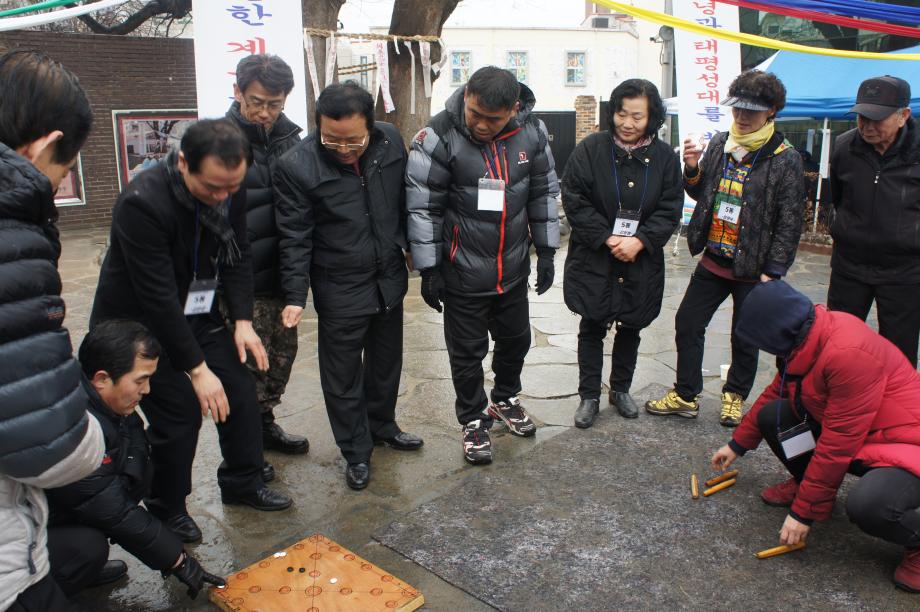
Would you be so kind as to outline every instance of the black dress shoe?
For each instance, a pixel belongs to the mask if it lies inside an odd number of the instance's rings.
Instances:
[[[362,463],[348,464],[346,471],[346,480],[347,486],[354,490],[360,490],[367,487],[370,479],[370,468],[368,462],[360,462]]]
[[[236,494],[224,491],[221,492],[221,499],[224,504],[233,505],[246,505],[258,510],[265,511],[278,511],[286,509],[292,505],[293,501],[289,496],[274,490],[267,487],[263,487],[254,492],[242,494]]]
[[[309,450],[309,443],[306,437],[286,433],[276,422],[270,423],[263,423],[263,448],[266,450],[272,450],[281,452],[287,454],[306,454]]]
[[[88,586],[93,587],[104,585],[117,581],[127,574],[127,567],[126,563],[120,560],[108,560],[95,578]]]
[[[639,408],[628,392],[611,391],[609,395],[609,400],[612,405],[616,406],[617,410],[622,417],[631,419],[639,417]]]
[[[599,401],[596,399],[583,399],[579,404],[574,416],[575,426],[583,429],[590,428],[594,423],[598,415],[599,409]]]
[[[196,543],[202,541],[202,532],[194,520],[186,513],[181,513],[163,520],[163,523],[185,543]]]
[[[412,451],[420,449],[424,443],[423,439],[413,434],[403,431],[390,438],[374,438],[375,444],[381,444],[394,449],[399,450]]]
[[[261,478],[264,483],[269,483],[275,479],[275,471],[272,465],[268,462],[264,460],[261,470]]]

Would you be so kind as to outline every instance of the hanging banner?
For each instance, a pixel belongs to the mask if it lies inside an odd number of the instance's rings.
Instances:
[[[308,73],[310,79],[311,87],[315,100],[318,100],[322,88],[321,87],[318,80],[313,37],[307,34],[304,38],[304,46],[306,54],[306,58]]]
[[[307,115],[302,16],[300,3],[235,0],[231,2],[195,2],[195,19],[197,24],[207,24],[207,27],[195,27],[194,43],[199,118],[224,116],[233,99],[236,65],[245,55],[266,53],[280,56],[293,70],[295,85],[285,104],[285,114],[303,128],[307,128]]]
[[[421,62],[422,66],[424,90],[426,98],[432,98],[432,91],[431,72],[432,70],[430,48],[430,43],[426,41],[420,41],[419,43]]]
[[[395,111],[395,105],[391,96],[389,70],[388,47],[386,42],[378,40],[375,44],[375,50],[379,88],[383,98],[385,112],[388,113]]]
[[[330,32],[330,36],[326,40],[326,58],[324,87],[327,87],[333,83],[337,59],[337,40],[334,32]]]
[[[411,58],[410,97],[410,114],[416,114],[416,63],[415,54],[412,48],[412,41],[404,41],[404,43],[407,48]]]

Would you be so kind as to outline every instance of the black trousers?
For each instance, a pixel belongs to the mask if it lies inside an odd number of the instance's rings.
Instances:
[[[62,526],[48,528],[48,545],[50,573],[21,594],[8,610],[12,612],[44,612],[75,611],[81,609],[67,600],[92,583],[96,578],[108,559],[109,546],[103,532],[85,526]]]
[[[677,357],[677,378],[675,389],[682,400],[693,401],[703,388],[702,367],[706,329],[719,306],[730,295],[733,300],[733,310],[731,344],[731,365],[723,392],[734,392],[746,398],[750,392],[756,375],[758,356],[758,349],[736,339],[734,332],[741,307],[748,294],[757,284],[753,282],[733,281],[717,276],[698,263],[675,317]]]
[[[579,395],[582,400],[599,399],[600,395],[603,360],[603,343],[608,331],[607,324],[582,318],[579,325],[578,341]],[[617,324],[612,351],[612,367],[609,384],[612,391],[629,392],[637,361],[641,330]]]
[[[492,367],[495,377],[491,398],[493,402],[505,401],[521,392],[521,373],[531,340],[526,281],[500,295],[473,297],[449,292],[444,299],[444,329],[456,398],[455,406],[458,419],[462,425],[480,418],[487,427],[492,423],[483,413],[488,403],[484,389],[483,359],[487,356],[490,333],[494,342]]]
[[[903,469],[891,467],[869,468],[856,460],[849,466],[849,472],[860,477],[859,481],[851,488],[846,503],[846,511],[851,521],[868,534],[908,548],[920,548],[920,478]],[[758,415],[758,428],[773,452],[797,481],[801,482],[813,454],[809,452],[791,460],[787,460],[778,440],[778,431],[784,431],[801,422],[802,418],[794,413],[788,400],[778,400],[764,405]],[[812,432],[817,441],[821,434],[821,426],[810,421]]]
[[[320,316],[318,323],[318,352],[321,381],[327,412],[336,442],[348,464],[368,461],[372,454],[374,438],[390,438],[401,432],[395,421],[395,412],[401,375],[403,336],[403,307],[401,303],[387,312],[373,315],[343,318]]]
[[[879,328],[879,334],[889,340],[902,351],[916,369],[918,352],[918,338],[920,338],[920,284],[892,285],[870,285],[841,274],[832,270],[827,300],[829,309],[847,312],[865,321],[874,299],[876,305]]]
[[[186,511],[185,499],[191,491],[191,471],[202,421],[200,406],[188,376],[174,368],[165,354],[160,359],[156,372],[151,379],[151,393],[141,401],[141,407],[149,423],[148,434],[152,451],[153,479],[147,506],[158,516],[168,517]],[[261,410],[257,400],[254,382],[246,366],[241,363],[231,335],[223,323],[210,316],[191,317],[191,325],[209,368],[221,381],[229,403],[230,413],[226,422],[216,425],[223,461],[216,472],[220,489],[237,494],[246,494],[260,489],[263,485],[260,472],[263,464]]]

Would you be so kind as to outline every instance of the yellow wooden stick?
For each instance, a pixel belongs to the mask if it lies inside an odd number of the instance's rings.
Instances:
[[[705,483],[706,487],[711,487],[725,481],[736,477],[739,473],[737,469],[734,469],[709,479]]]
[[[691,479],[691,494],[693,499],[698,499],[700,495],[699,492],[699,480],[697,474],[692,474]]]
[[[707,497],[717,492],[725,489],[734,485],[738,481],[733,478],[708,489],[703,492],[703,496]]]
[[[804,548],[806,545],[804,541],[791,545],[784,545],[772,548],[759,552],[755,553],[755,556],[759,559],[763,559],[792,552]]]

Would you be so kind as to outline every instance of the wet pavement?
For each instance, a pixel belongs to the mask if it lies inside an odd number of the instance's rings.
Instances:
[[[309,307],[299,328],[300,350],[283,404],[275,410],[280,424],[289,432],[309,436],[311,448],[307,456],[266,455],[278,474],[273,486],[294,497],[295,506],[286,512],[266,513],[221,504],[215,474],[220,458],[214,426],[203,425],[193,476],[195,489],[188,500],[189,511],[204,531],[204,542],[189,549],[211,573],[227,575],[318,531],[419,589],[425,595],[427,610],[491,610],[490,606],[380,543],[372,537],[418,508],[487,475],[493,479],[511,459],[532,453],[557,435],[573,431],[572,415],[577,404],[577,317],[566,310],[561,294],[564,247],[556,255],[556,285],[541,297],[531,292],[533,343],[524,368],[522,399],[541,428],[535,438],[522,440],[503,433],[494,434],[495,463],[482,469],[464,464],[440,315],[427,307],[419,296],[419,277],[413,277],[405,303],[404,366],[397,417],[402,428],[425,437],[425,447],[417,453],[378,448],[373,455],[371,485],[363,492],[350,491],[344,484],[344,462],[333,441],[322,398],[316,355],[317,321]],[[673,342],[673,319],[694,265],[682,239],[676,256],[672,251],[673,239],[667,250],[667,277],[662,315],[644,332],[633,389],[638,392],[653,385],[668,386],[673,382],[676,355]],[[129,579],[83,593],[79,601],[97,610],[213,610],[203,595],[192,603],[177,580],[164,580],[115,545],[111,555],[129,562]],[[64,229],[61,268],[68,311],[66,321],[76,346],[85,332],[107,230]],[[703,428],[712,440],[729,433],[718,425],[719,367],[729,361],[730,300],[718,311],[709,328],[704,362],[705,390],[700,417],[694,428]],[[801,252],[788,281],[819,302],[827,295],[828,256]],[[672,436],[670,443],[697,462],[712,451],[709,438]],[[879,556],[872,574],[890,576],[896,562],[890,546],[878,541]],[[772,377],[772,358],[762,353],[752,400]],[[599,418],[617,421],[609,426],[613,436],[630,437],[629,424],[604,407]],[[847,582],[842,580],[821,587],[827,610],[850,600],[834,597],[833,589]],[[631,595],[625,609],[654,609],[658,603],[652,593],[645,599]],[[676,523],[663,522],[661,537],[680,547]],[[654,429],[655,418],[643,413],[637,423],[645,437]],[[767,570],[761,575],[745,576],[766,586],[781,578]],[[699,610],[703,603],[688,599],[676,607]],[[453,523],[451,537],[461,542],[467,535]],[[543,608],[531,599],[527,605],[531,609],[556,609],[548,598]],[[854,531],[844,518],[835,515],[836,528]],[[893,607],[907,609],[904,596],[889,602]],[[745,535],[741,530],[732,537],[740,547],[744,545]],[[738,504],[761,504],[752,493]],[[609,350],[612,338],[608,336],[605,380],[609,371]],[[655,509],[649,508],[649,520],[655,520]],[[890,589],[883,579],[878,589]],[[502,606],[516,610],[513,601]],[[754,607],[770,607],[764,600]],[[613,598],[609,608],[619,607]]]

